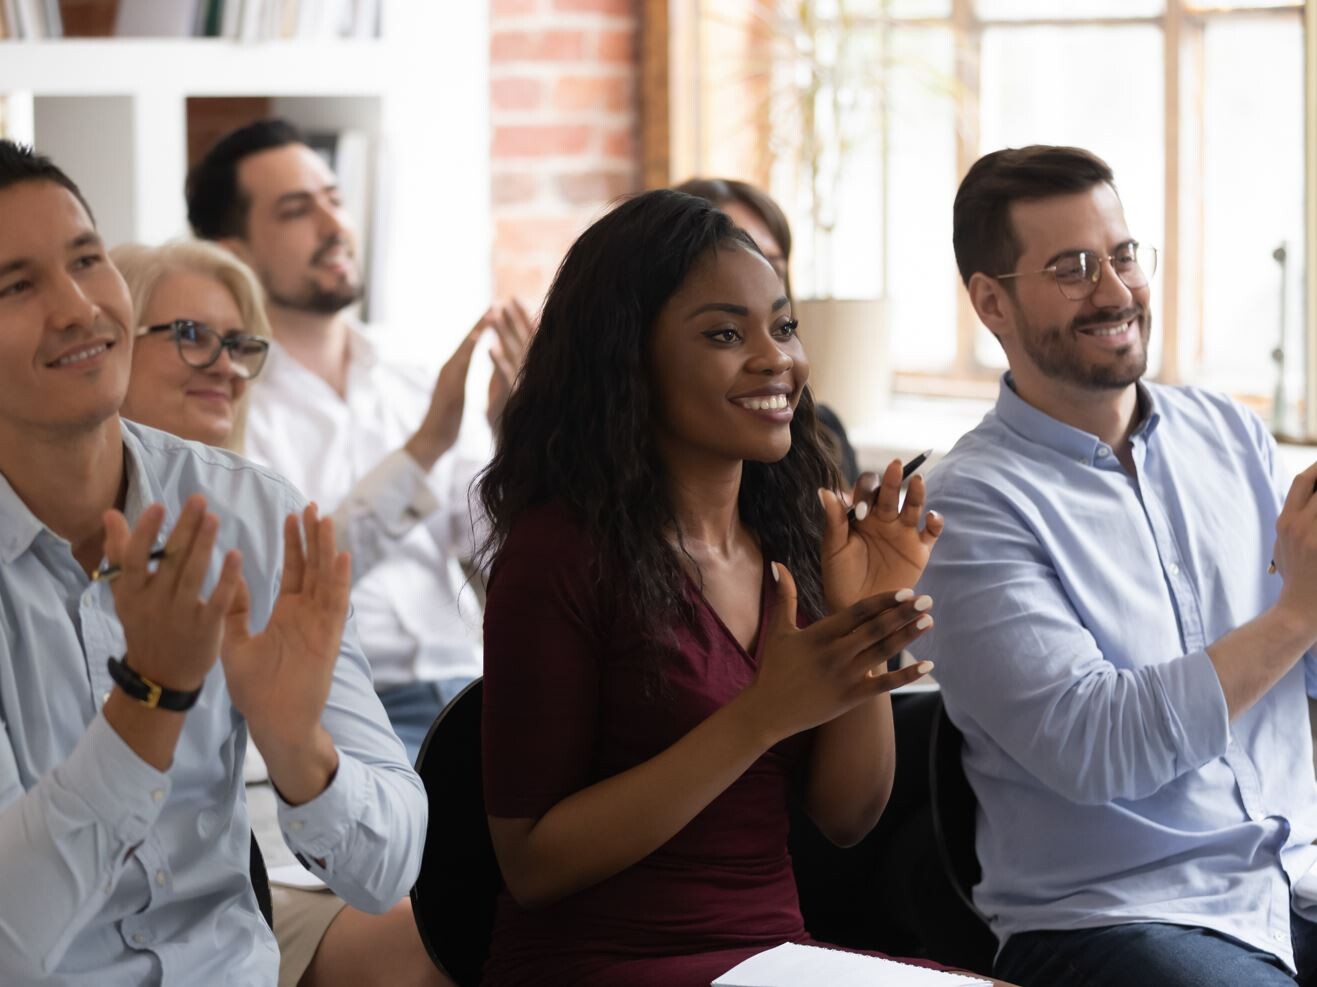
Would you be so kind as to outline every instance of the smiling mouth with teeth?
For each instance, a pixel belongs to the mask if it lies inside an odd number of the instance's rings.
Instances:
[[[781,394],[761,397],[752,397],[736,399],[735,403],[750,410],[784,410],[789,407],[789,401],[786,395]]]
[[[60,358],[48,365],[56,367],[67,367],[99,355],[109,349],[110,343],[99,343]]]

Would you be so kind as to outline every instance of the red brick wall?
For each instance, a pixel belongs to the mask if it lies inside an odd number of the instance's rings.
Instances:
[[[641,182],[639,143],[639,17],[637,0],[491,0],[492,211],[495,225],[493,257],[496,294],[513,294],[538,307],[563,254],[576,235],[616,197],[639,189]]]

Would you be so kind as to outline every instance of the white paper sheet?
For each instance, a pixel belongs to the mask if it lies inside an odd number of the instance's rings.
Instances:
[[[815,946],[787,943],[758,954],[739,964],[713,982],[712,987],[816,987],[822,983],[833,987],[958,987],[965,985],[990,985],[990,981],[966,974],[950,974],[871,956]]]

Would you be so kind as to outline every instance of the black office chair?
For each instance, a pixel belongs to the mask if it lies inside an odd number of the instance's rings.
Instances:
[[[998,945],[984,914],[973,903],[971,891],[981,878],[981,870],[975,850],[975,827],[977,801],[963,770],[962,760],[963,736],[949,718],[939,692],[930,735],[928,765],[932,827],[942,869],[958,900],[947,912],[944,930],[949,933],[938,945],[940,959],[948,963],[985,973],[989,971]]]
[[[496,898],[504,885],[490,839],[484,803],[481,758],[482,681],[477,678],[448,703],[431,727],[419,751],[415,767],[426,789],[429,805],[429,820],[420,873],[410,895],[420,936],[434,964],[460,987],[479,984],[483,966],[488,956],[494,922]]]
[[[271,894],[267,871],[259,846],[253,833],[250,840],[250,851],[249,864],[250,878],[260,911],[268,926],[273,930],[272,903]]]

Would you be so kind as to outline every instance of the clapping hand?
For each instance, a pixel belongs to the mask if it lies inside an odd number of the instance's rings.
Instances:
[[[138,674],[173,690],[190,691],[200,688],[218,655],[223,620],[241,584],[241,557],[236,550],[226,554],[218,581],[207,600],[199,596],[208,571],[218,529],[218,517],[206,511],[206,499],[197,493],[185,502],[165,547],[164,556],[153,571],[148,561],[166,515],[160,504],[147,506],[131,531],[123,514],[116,510],[108,511],[105,516],[105,559],[119,571],[111,585],[117,614],[123,627],[127,650],[124,661]]]
[[[518,376],[537,326],[516,297],[507,302],[495,304],[488,313],[489,321],[498,336],[490,350],[494,368],[489,385],[487,415],[490,426],[495,428]]]
[[[289,514],[284,524],[285,550],[281,588],[265,629],[253,635],[250,628],[250,594],[242,581],[226,617],[220,654],[233,703],[247,720],[254,741],[267,762],[273,783],[289,803],[308,801],[323,790],[337,764],[337,756],[320,720],[330,689],[348,609],[350,582],[350,556],[336,551],[332,518],[319,519],[315,504],[307,506],[301,518]]]
[[[851,498],[856,507],[856,521],[852,523],[846,518],[847,504],[833,491],[819,491],[825,514],[825,527],[821,551],[821,564],[825,596],[832,613],[880,592],[916,585],[944,523],[940,515],[930,511],[923,519],[925,491],[922,477],[911,478],[903,505],[900,500],[902,466],[899,460],[892,460],[879,480],[872,472],[860,475]]]
[[[776,607],[768,627],[755,680],[746,691],[746,700],[753,704],[757,720],[773,742],[830,721],[867,700],[918,679],[933,669],[932,662],[923,662],[888,672],[887,659],[909,645],[932,625],[928,598],[918,598],[911,590],[884,591],[862,599],[800,630],[797,626],[797,591],[793,578],[784,565],[774,563],[774,574],[778,582]]]

